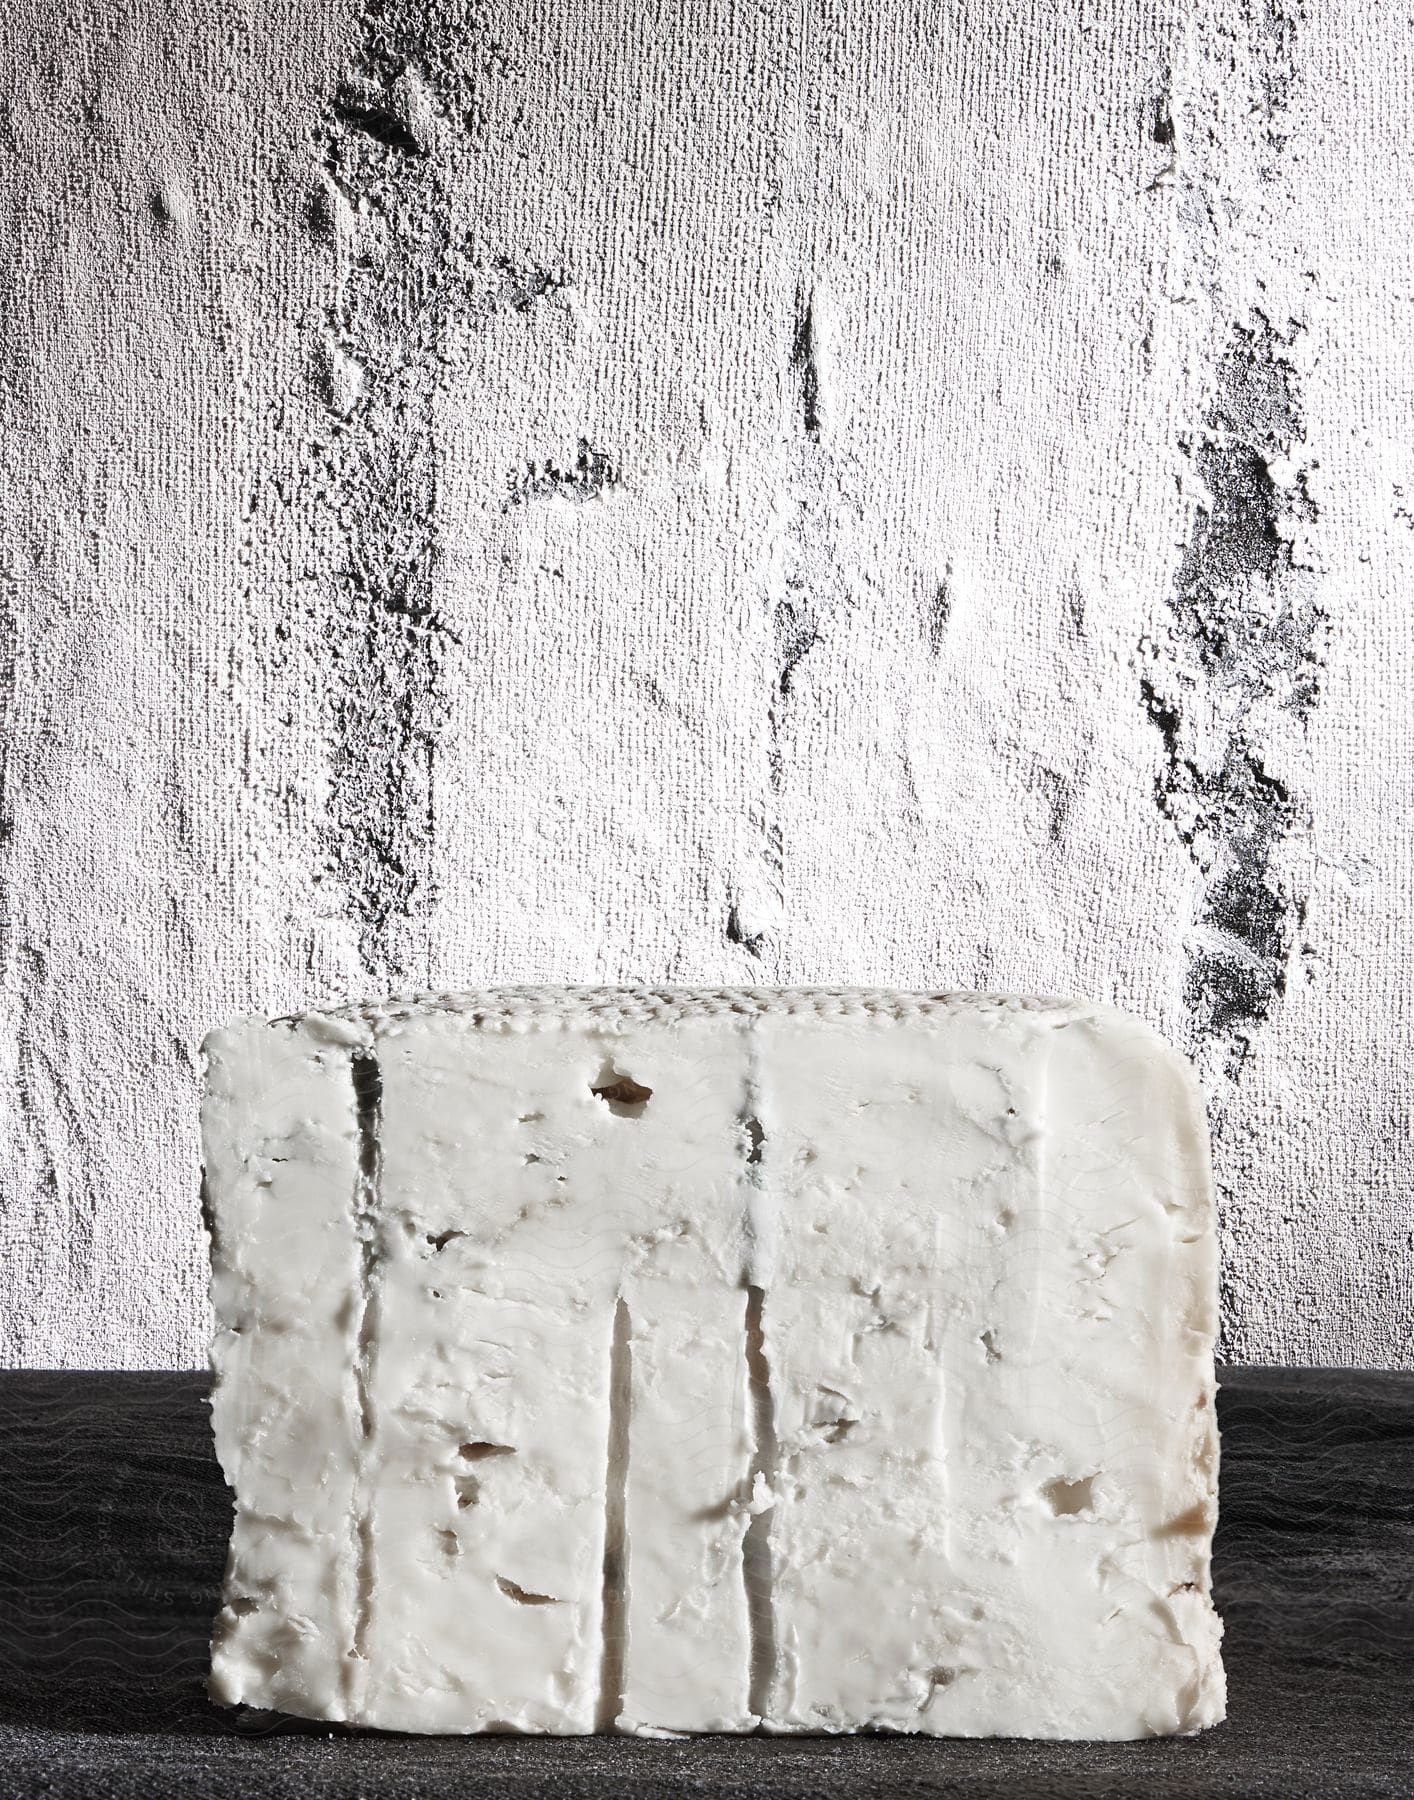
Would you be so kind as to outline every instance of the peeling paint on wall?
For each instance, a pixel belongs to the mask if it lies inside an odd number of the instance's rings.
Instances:
[[[196,1365],[207,1334],[194,1130],[199,1036],[220,1020],[399,987],[528,981],[849,982],[1075,992],[1132,1007],[1194,1054],[1208,1090],[1224,1228],[1224,1352],[1239,1359],[1414,1365],[1414,1010],[1410,528],[1411,71],[1393,34],[1352,2],[1030,9],[708,1],[691,9],[391,0],[213,16],[195,2],[82,15],[26,2],[5,21],[7,182],[0,207],[0,388],[7,419],[0,490],[0,959],[3,963],[0,1357],[17,1363]]]
[[[1235,1077],[1256,1033],[1286,989],[1288,967],[1305,917],[1304,901],[1290,890],[1281,868],[1279,848],[1303,824],[1287,785],[1264,767],[1260,746],[1251,740],[1258,705],[1277,706],[1303,722],[1318,699],[1325,617],[1312,576],[1296,568],[1283,522],[1317,516],[1291,452],[1301,447],[1294,373],[1271,326],[1259,319],[1251,329],[1238,328],[1219,366],[1217,390],[1199,445],[1184,444],[1206,493],[1174,579],[1172,639],[1182,654],[1181,676],[1204,690],[1218,719],[1216,763],[1206,765],[1186,732],[1182,679],[1171,700],[1162,697],[1148,676],[1141,683],[1146,708],[1163,737],[1165,764],[1156,797],[1205,879],[1183,996],[1195,1036],[1222,1046],[1228,1075]],[[1276,476],[1290,469],[1285,488]]]
[[[445,723],[444,662],[450,628],[437,603],[434,574],[441,549],[437,503],[438,453],[434,411],[447,309],[458,301],[448,268],[452,252],[448,173],[434,150],[448,105],[435,80],[454,85],[458,69],[434,68],[428,45],[409,14],[393,6],[369,8],[363,52],[336,86],[328,111],[323,186],[312,199],[331,220],[337,273],[326,341],[329,367],[346,372],[326,396],[330,413],[320,486],[334,510],[346,558],[330,579],[333,618],[328,654],[330,791],[326,842],[329,867],[359,928],[360,958],[371,982],[398,985],[416,977],[412,935],[437,902],[431,852],[437,829],[437,742]]]
[[[1287,783],[1266,768],[1262,747],[1263,712],[1275,706],[1303,725],[1318,699],[1326,620],[1314,573],[1299,567],[1293,551],[1294,528],[1318,517],[1301,461],[1304,451],[1298,368],[1291,352],[1305,325],[1293,318],[1282,333],[1259,304],[1234,322],[1217,352],[1212,397],[1198,434],[1180,443],[1203,494],[1174,582],[1172,637],[1217,717],[1209,736],[1209,761],[1182,742],[1183,699],[1164,703],[1147,687],[1145,701],[1164,734],[1167,767],[1158,796],[1205,879],[1183,995],[1197,1042],[1218,1048],[1234,1080],[1260,1029],[1286,990],[1289,966],[1304,923],[1306,904],[1283,867],[1281,848],[1307,825]],[[1268,190],[1280,187],[1280,159],[1287,142],[1286,114],[1296,80],[1297,14],[1293,8],[1265,0],[1238,10],[1252,95],[1246,123],[1252,134],[1250,180]],[[1248,204],[1229,170],[1209,178],[1209,204],[1232,207]],[[1218,318],[1226,297],[1220,276],[1211,283]]]

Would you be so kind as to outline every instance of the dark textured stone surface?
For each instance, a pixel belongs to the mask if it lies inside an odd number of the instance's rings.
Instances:
[[[0,1374],[0,1793],[129,1796],[505,1795],[531,1797],[681,1793],[722,1796],[1085,1796],[1414,1796],[1414,1376],[1236,1369],[1226,1375],[1219,1413],[1224,1434],[1223,1519],[1218,1550],[1218,1595],[1226,1616],[1231,1720],[1198,1739],[1118,1745],[1040,1745],[904,1739],[425,1739],[340,1734],[210,1707],[202,1695],[207,1630],[224,1553],[230,1506],[210,1446],[199,1375]]]

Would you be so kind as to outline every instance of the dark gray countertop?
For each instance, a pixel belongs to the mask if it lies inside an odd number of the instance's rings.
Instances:
[[[1216,1581],[1226,1623],[1231,1719],[1202,1738],[1117,1745],[1065,1745],[901,1739],[425,1739],[328,1733],[262,1715],[233,1715],[208,1705],[202,1691],[208,1625],[223,1559],[230,1504],[210,1447],[201,1375],[0,1373],[0,1793],[112,1797],[464,1795],[555,1796],[687,1794],[801,1800],[806,1796],[932,1795],[1325,1797],[1414,1795],[1414,1375],[1246,1369],[1225,1372],[1220,1405],[1224,1462]]]

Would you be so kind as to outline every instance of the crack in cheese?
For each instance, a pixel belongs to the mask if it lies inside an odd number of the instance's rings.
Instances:
[[[1218,1472],[1212,1363],[1217,1255],[1203,1111],[1188,1065],[1143,1025],[1108,1009],[1057,1001],[833,991],[520,990],[405,1001],[235,1026],[206,1040],[205,1199],[212,1236],[216,1442],[237,1506],[210,1688],[217,1700],[413,1732],[915,1731],[938,1734],[1116,1738],[1194,1731],[1223,1717],[1224,1681],[1208,1574]]]

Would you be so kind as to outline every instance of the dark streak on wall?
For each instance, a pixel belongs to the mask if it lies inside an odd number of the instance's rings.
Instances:
[[[772,613],[775,671],[775,684],[770,705],[770,770],[773,789],[778,788],[783,774],[780,745],[782,722],[800,665],[820,641],[819,613],[815,594],[819,584],[812,577],[812,514],[820,512],[821,460],[820,376],[815,345],[813,297],[804,291],[797,296],[796,324],[786,366],[794,385],[799,437],[790,449],[797,512],[788,531],[783,562],[784,586],[773,596]]]
[[[797,297],[797,324],[789,363],[798,380],[801,424],[805,436],[812,442],[818,442],[821,436],[819,371],[817,363],[814,336],[813,297],[800,293]]]
[[[775,613],[777,652],[777,691],[782,700],[790,696],[796,670],[820,639],[814,606],[804,592],[793,592],[777,602]]]
[[[330,101],[325,161],[329,181],[361,215],[358,229],[368,231],[353,250],[328,321],[328,356],[341,355],[357,373],[354,398],[335,412],[327,438],[327,496],[347,553],[334,579],[329,752],[331,786],[325,837],[328,860],[359,934],[361,960],[373,980],[405,979],[418,965],[419,923],[436,903],[431,860],[436,831],[436,751],[446,712],[442,670],[450,633],[436,601],[438,465],[432,415],[446,300],[428,274],[444,265],[449,242],[449,194],[441,158],[431,153],[407,102],[415,84],[435,109],[449,74],[399,6],[374,5],[367,10],[364,54]],[[327,196],[312,202],[308,223],[317,236],[329,236]]]
[[[568,277],[563,269],[546,269],[533,264],[519,265],[503,254],[492,259],[491,270],[496,282],[482,297],[482,310],[489,312],[508,310],[520,313],[528,312],[537,302],[552,297],[568,285]]]
[[[942,579],[933,591],[925,608],[924,633],[929,655],[934,658],[940,656],[944,647],[953,607],[952,585],[953,581],[952,567],[949,563]]]
[[[742,921],[738,900],[733,900],[729,906],[725,929],[725,936],[728,943],[742,948],[752,957],[759,960],[766,940],[765,932],[749,932]]]
[[[1181,443],[1207,491],[1175,577],[1170,604],[1172,656],[1140,684],[1143,702],[1164,743],[1156,798],[1204,877],[1183,992],[1193,1045],[1211,1045],[1234,1074],[1285,990],[1291,958],[1305,919],[1306,899],[1292,886],[1286,850],[1304,825],[1303,812],[1286,783],[1268,767],[1263,745],[1264,729],[1278,716],[1304,723],[1319,698],[1327,618],[1316,597],[1315,578],[1292,558],[1291,526],[1316,517],[1303,474],[1274,476],[1273,466],[1298,459],[1303,432],[1298,378],[1292,350],[1302,326],[1293,320],[1282,330],[1259,311],[1232,323],[1217,366],[1213,399],[1197,442]],[[1293,86],[1297,13],[1279,0],[1257,0],[1234,16],[1233,31],[1248,42],[1259,179],[1270,183],[1288,136],[1283,117]],[[1168,108],[1155,119],[1155,141],[1176,136]]]
[[[611,457],[582,438],[578,440],[576,459],[572,466],[562,469],[551,463],[530,465],[510,473],[508,481],[509,492],[502,508],[503,512],[532,500],[559,497],[576,504],[599,499],[620,484],[620,474]]]
[[[1248,39],[1250,56],[1259,86],[1258,99],[1266,144],[1273,154],[1281,153],[1289,137],[1284,118],[1296,77],[1296,31],[1301,18],[1301,0],[1247,0],[1240,13]]]
[[[797,289],[792,335],[785,349],[784,372],[787,397],[783,518],[779,528],[777,565],[766,589],[771,645],[771,686],[767,703],[767,788],[752,816],[767,880],[779,900],[784,894],[784,843],[778,803],[786,778],[786,731],[802,665],[822,641],[823,620],[840,578],[830,505],[837,494],[837,463],[827,442],[824,385],[819,352],[815,295],[807,282]],[[735,902],[728,913],[726,940],[760,961],[770,942],[769,933],[744,931]]]
[[[364,88],[349,86],[340,90],[332,103],[334,118],[353,133],[363,133],[384,147],[411,155],[425,155],[425,149],[409,126],[392,110],[370,97]]]
[[[1273,707],[1304,721],[1318,697],[1324,622],[1309,575],[1295,568],[1281,521],[1315,515],[1302,483],[1279,488],[1267,465],[1299,442],[1302,427],[1290,346],[1263,320],[1233,332],[1201,443],[1186,447],[1212,499],[1199,515],[1177,572],[1171,604],[1174,642],[1180,654],[1180,681],[1166,698],[1151,679],[1142,683],[1143,701],[1163,741],[1165,758],[1156,798],[1206,879],[1185,986],[1185,1004],[1196,1039],[1220,1042],[1234,1068],[1285,989],[1289,959],[1305,915],[1305,898],[1292,891],[1282,869],[1284,845],[1301,826],[1300,812],[1286,785],[1266,768],[1259,740],[1261,713]],[[1199,687],[1223,724],[1221,754],[1204,756],[1193,741],[1184,696]]]

